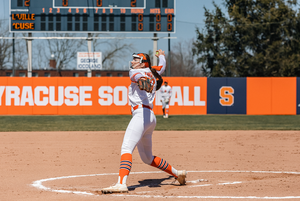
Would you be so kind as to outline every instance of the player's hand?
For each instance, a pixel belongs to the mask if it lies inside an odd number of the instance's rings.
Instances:
[[[165,56],[165,52],[160,49],[158,51],[157,49],[155,56],[158,57],[161,55]]]

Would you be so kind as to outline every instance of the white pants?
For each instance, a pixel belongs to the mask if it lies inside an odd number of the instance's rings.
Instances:
[[[128,153],[132,154],[136,146],[137,146],[140,156],[143,162],[149,165],[152,163],[154,157],[152,154],[152,134],[155,128],[156,124],[156,119],[155,115],[152,110],[151,110],[147,108],[139,108],[134,111],[133,110],[132,118],[126,130],[123,141],[121,151],[121,155]]]
[[[163,97],[162,100],[162,108],[164,109],[165,108],[169,108],[169,101],[168,97]]]

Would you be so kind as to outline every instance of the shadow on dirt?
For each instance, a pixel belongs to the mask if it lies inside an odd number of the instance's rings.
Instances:
[[[172,182],[166,184],[162,184],[165,180],[169,180],[175,177],[172,176],[170,176],[166,178],[156,179],[146,179],[141,181],[137,181],[141,184],[137,185],[128,186],[128,190],[131,191],[135,190],[137,188],[143,187],[147,186],[151,188],[160,187],[163,185],[174,185],[175,182],[170,183]],[[175,179],[173,180],[175,181]]]

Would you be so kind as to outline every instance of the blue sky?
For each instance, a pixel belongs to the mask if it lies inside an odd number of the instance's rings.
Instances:
[[[171,47],[178,42],[186,42],[196,38],[196,27],[199,27],[201,30],[204,26],[204,6],[210,10],[214,10],[213,4],[211,0],[176,0],[176,33],[172,34],[171,33],[171,37],[175,37],[178,39],[171,40]],[[132,40],[128,39],[129,43],[134,43],[135,51],[142,52],[147,52],[153,49],[153,43],[151,39],[146,39]],[[0,19],[8,19],[9,15],[9,0],[0,0]],[[167,51],[168,45],[168,40],[164,39],[158,41],[158,48],[162,49]],[[128,34],[125,36],[132,37],[136,36],[139,37],[150,37],[154,34],[144,34],[138,33],[140,34]],[[223,7],[224,0],[215,0],[215,3],[220,6]],[[166,37],[168,34],[158,34],[159,37]]]

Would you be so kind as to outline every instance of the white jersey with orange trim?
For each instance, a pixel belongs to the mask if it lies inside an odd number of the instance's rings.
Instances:
[[[168,84],[167,86],[163,85],[160,90],[161,95],[162,99],[163,99],[167,98],[170,99],[172,94],[172,89]]]
[[[151,71],[149,68],[145,68],[141,69],[132,69],[129,71],[129,75],[131,80],[131,84],[129,88],[129,104],[133,107],[144,104],[152,108],[153,108],[153,102],[155,97],[156,85],[156,80]],[[142,78],[140,77],[146,77],[154,79],[154,83],[153,90],[151,93],[147,93],[146,91],[142,90],[140,90],[137,84],[138,79]],[[159,58],[159,66],[161,66],[161,70],[157,71],[160,75],[165,71],[166,65],[165,55],[160,55]]]
[[[112,189],[118,189],[113,192],[121,192],[119,186],[123,186],[126,191],[128,190],[126,184],[127,179],[131,169],[132,161],[132,153],[137,146],[139,154],[141,158],[144,163],[160,169],[173,176],[177,179],[179,174],[177,170],[164,160],[152,154],[152,135],[156,125],[156,117],[154,113],[150,108],[153,108],[153,102],[157,85],[156,80],[151,71],[148,67],[140,69],[132,69],[129,73],[131,81],[131,85],[129,87],[129,102],[132,107],[132,118],[129,123],[125,132],[122,145],[121,152],[121,158],[118,182],[116,185],[108,188],[102,189],[102,192],[111,192]],[[136,82],[142,77],[146,77],[153,78],[154,84],[154,90],[148,94],[145,90],[140,90]],[[159,58],[159,66],[154,67],[160,75],[164,72],[166,65],[165,57],[161,55]],[[143,103],[147,107],[140,107]],[[137,61],[133,60],[132,64]],[[142,65],[135,65],[138,66],[144,66]]]

